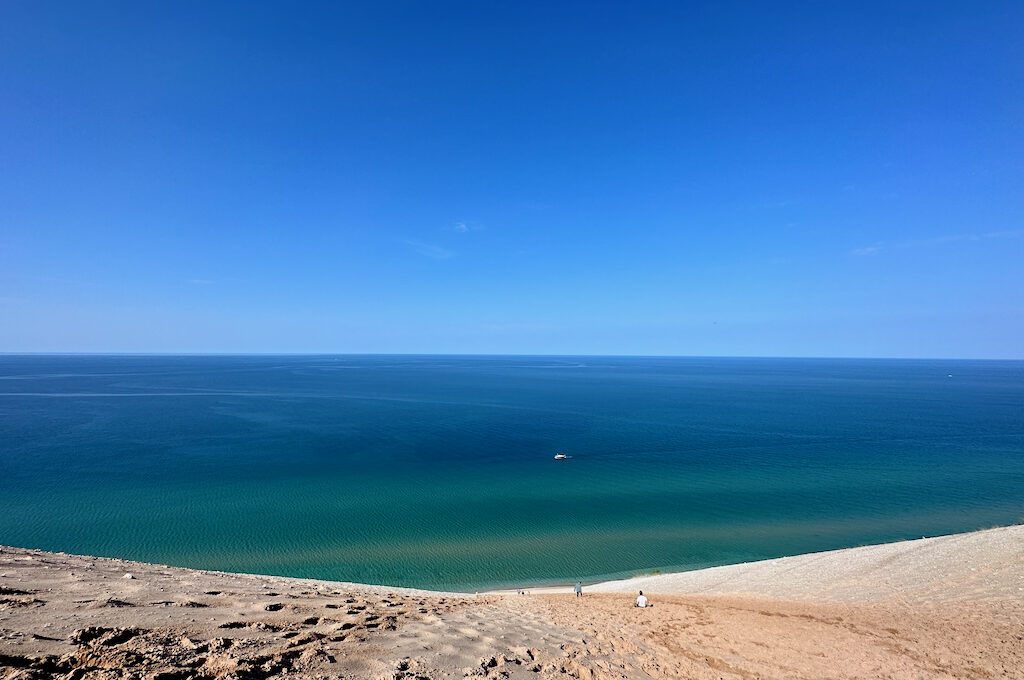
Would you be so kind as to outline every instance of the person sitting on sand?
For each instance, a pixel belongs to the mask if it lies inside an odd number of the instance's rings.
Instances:
[[[582,597],[582,583],[578,581],[577,581],[574,588],[575,593],[576,597]]]
[[[649,606],[654,606],[648,604],[648,598],[644,595],[642,589],[635,601],[635,607],[641,608],[645,608]]]

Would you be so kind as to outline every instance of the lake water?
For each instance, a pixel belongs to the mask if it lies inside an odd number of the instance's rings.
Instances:
[[[376,356],[0,356],[0,543],[225,570],[464,590],[593,579],[659,570],[677,570],[980,528],[1024,520],[1024,362],[676,358]],[[572,458],[553,461],[560,450]]]

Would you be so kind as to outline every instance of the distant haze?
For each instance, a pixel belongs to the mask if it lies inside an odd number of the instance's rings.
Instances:
[[[256,352],[461,353],[1024,358],[1024,2],[731,3],[427,2],[301,3],[5,2],[0,9],[0,352]]]

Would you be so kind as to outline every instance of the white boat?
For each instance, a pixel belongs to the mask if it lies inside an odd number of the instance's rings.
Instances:
[[[554,456],[554,460],[565,460],[569,457],[566,454],[562,453],[556,453]]]

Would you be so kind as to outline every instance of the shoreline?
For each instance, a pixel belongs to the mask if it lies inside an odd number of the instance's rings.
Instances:
[[[925,551],[951,553],[941,557],[948,568],[937,574],[932,567],[913,582],[902,584],[905,591],[924,587],[923,577],[933,581],[938,578],[955,579],[963,576],[965,571],[973,571],[985,567],[972,566],[972,551],[983,552],[988,559],[994,556],[1011,570],[1014,564],[1019,565],[1020,584],[1015,590],[1024,598],[1024,524],[1014,524],[972,531],[830,550],[681,571],[647,574],[583,584],[586,592],[625,593],[645,589],[653,593],[726,595],[737,594],[817,600],[834,599],[822,589],[772,588],[769,581],[776,580],[785,572],[790,580],[797,572],[802,582],[813,583],[823,576],[809,573],[823,562],[831,561],[837,565],[828,575],[831,591],[841,590],[842,582],[836,579],[859,577],[868,569],[879,570],[887,559],[910,559],[916,552],[919,559],[939,559],[935,554],[921,557],[919,553]],[[573,583],[529,588],[534,593],[556,594],[572,592]],[[500,594],[517,593],[516,589],[496,589],[487,593]],[[954,562],[952,552],[965,552],[964,560]],[[875,599],[880,599],[882,593],[875,593]],[[863,593],[857,599],[864,600]]]
[[[580,579],[587,590],[595,592],[626,592],[638,588],[659,589],[663,592],[692,592],[681,588],[688,578],[708,574],[720,575],[724,578],[729,578],[747,570],[795,566],[806,560],[851,555],[863,556],[875,552],[903,552],[913,547],[956,540],[961,541],[998,532],[1019,530],[1024,535],[1024,522],[970,531],[803,553],[793,555],[675,571],[665,571],[655,568],[620,578],[606,578]],[[560,593],[571,592],[575,581],[526,582],[521,586],[502,586],[477,590],[448,590],[421,588],[392,584],[379,584],[239,571],[226,571],[67,552],[0,544],[0,552],[23,552],[27,554],[110,561],[130,567],[186,570],[209,575],[252,577],[262,579],[285,579],[290,581],[321,585],[426,595],[463,596],[516,594],[520,589],[538,593]]]

